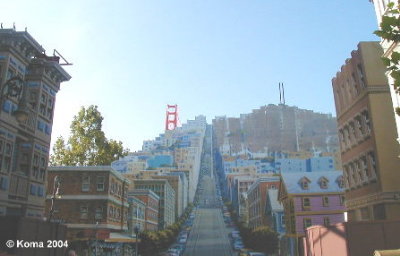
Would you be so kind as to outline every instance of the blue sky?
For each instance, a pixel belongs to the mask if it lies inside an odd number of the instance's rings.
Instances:
[[[153,138],[163,132],[166,104],[178,104],[180,120],[184,122],[200,114],[206,115],[209,122],[216,116],[224,115],[237,117],[263,105],[279,103],[278,82],[285,82],[286,104],[336,115],[330,81],[360,41],[379,40],[371,33],[378,27],[373,5],[367,0],[355,1],[343,0],[325,1],[309,0],[305,1],[229,0],[208,0],[188,1],[168,0],[153,1],[119,0],[109,1],[79,0],[59,1],[30,0],[22,1],[4,1],[0,10],[0,21],[6,29],[15,22],[17,31],[27,27],[29,33],[51,54],[54,47],[73,65],[65,68],[73,78],[62,85],[57,97],[53,134],[53,142],[60,134],[67,138],[72,118],[82,106],[97,104],[104,118],[103,127],[107,137],[123,141],[131,150],[139,150],[143,140]]]

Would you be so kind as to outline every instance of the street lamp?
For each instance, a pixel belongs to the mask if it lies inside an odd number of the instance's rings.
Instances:
[[[28,118],[29,114],[29,110],[27,106],[26,97],[26,89],[24,85],[24,81],[21,77],[17,76],[14,76],[5,82],[1,90],[0,97],[0,106],[2,106],[3,102],[4,99],[8,97],[20,97],[19,103],[18,105],[18,109],[12,112],[12,114],[16,117],[17,121],[21,123],[26,121]]]
[[[140,223],[137,223],[134,228],[134,231],[136,235],[135,251],[135,256],[138,256],[138,236],[140,229]]]
[[[50,223],[53,216],[55,211],[54,206],[56,199],[58,199],[61,197],[60,194],[61,179],[59,176],[55,176],[54,178],[53,189],[53,194],[51,198],[51,207],[49,215],[49,220],[48,220]]]

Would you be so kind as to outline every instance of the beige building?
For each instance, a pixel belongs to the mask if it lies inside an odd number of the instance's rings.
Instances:
[[[10,79],[22,79],[21,87],[26,97],[22,100],[23,94],[16,97],[1,97],[0,124],[0,216],[10,215],[24,217],[43,218],[45,202],[45,191],[48,161],[52,126],[56,96],[62,82],[67,81],[72,77],[59,65],[60,58],[56,56],[48,56],[44,54],[45,50],[28,32],[0,28],[0,82],[1,90]],[[29,119],[21,122],[17,121],[14,115],[16,111],[20,109],[24,100]]]
[[[153,179],[136,179],[132,181],[134,189],[150,189],[159,196],[159,213],[158,217],[159,229],[163,229],[171,225],[175,222],[175,194],[174,190],[166,179],[161,179],[157,180]]]
[[[339,137],[346,190],[345,195],[349,221],[384,219],[394,219],[400,216],[400,169],[399,148],[396,141],[396,128],[392,109],[392,105],[389,88],[385,74],[385,68],[380,58],[383,52],[378,42],[360,42],[357,49],[351,53],[351,58],[346,60],[340,71],[332,80],[338,123]]]
[[[400,94],[395,92],[394,85],[393,87],[394,82],[393,78],[392,78],[388,72],[386,74],[389,82],[390,96],[391,94],[394,117],[396,122],[397,130],[397,140],[400,144],[400,116],[395,113],[395,109],[400,107]],[[375,8],[379,27],[382,20],[382,15],[388,15],[387,8],[388,3],[392,2],[396,4],[397,1],[391,0],[368,0],[373,3]],[[382,40],[381,45],[383,49],[383,57],[390,57],[393,52],[400,52],[400,47],[398,43],[391,41],[386,40]]]

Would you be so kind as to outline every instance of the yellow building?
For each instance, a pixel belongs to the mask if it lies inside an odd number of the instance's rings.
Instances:
[[[396,129],[388,83],[385,74],[385,68],[381,60],[383,51],[378,42],[360,42],[357,50],[351,53],[351,58],[346,60],[345,64],[332,80],[338,123],[339,136],[342,162],[346,187],[345,195],[349,221],[391,219],[400,218],[400,168],[399,149],[396,139]]]

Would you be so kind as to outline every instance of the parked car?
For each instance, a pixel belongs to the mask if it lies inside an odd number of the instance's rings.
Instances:
[[[243,243],[239,242],[235,242],[233,245],[234,250],[239,250],[244,248],[244,247]]]
[[[179,253],[177,254],[182,255],[184,251],[185,247],[184,245],[180,244],[175,244],[171,246],[168,251],[168,252],[172,251],[170,252]]]
[[[249,252],[248,251],[247,256],[266,256],[266,254],[265,253],[257,252],[251,251],[253,252]]]
[[[185,236],[183,236],[179,238],[178,242],[181,244],[185,244],[187,241],[187,237]]]
[[[182,253],[178,250],[171,248],[169,250],[168,248],[167,255],[170,256],[180,256],[181,254]]]

